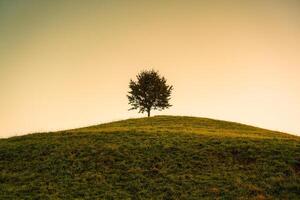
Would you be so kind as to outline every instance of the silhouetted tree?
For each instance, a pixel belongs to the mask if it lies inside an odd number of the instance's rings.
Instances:
[[[168,108],[173,105],[169,104],[170,97],[173,86],[167,85],[165,78],[159,75],[158,71],[152,70],[145,70],[141,72],[136,76],[137,81],[130,80],[129,86],[130,90],[128,96],[129,103],[132,107],[128,110],[139,109],[139,113],[144,113],[146,110],[149,118],[151,110],[162,110]]]

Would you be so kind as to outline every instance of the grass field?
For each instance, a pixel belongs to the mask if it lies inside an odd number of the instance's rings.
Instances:
[[[290,135],[235,123],[202,118],[166,116],[157,116],[149,118],[132,119],[78,129],[49,133],[40,133],[0,140],[0,199],[300,199],[300,138]]]

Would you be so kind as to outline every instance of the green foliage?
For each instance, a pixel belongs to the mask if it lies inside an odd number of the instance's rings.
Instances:
[[[240,124],[203,118],[160,116],[148,118],[126,120],[79,129],[49,133],[40,133],[0,140],[0,199],[198,199],[300,199],[300,141],[299,137]]]
[[[148,118],[150,115],[150,110],[155,109],[162,110],[171,106],[169,103],[171,92],[174,87],[167,85],[165,77],[161,77],[157,71],[152,70],[146,71],[143,71],[137,75],[137,82],[130,80],[129,86],[130,90],[128,96],[129,104],[132,106],[130,110],[135,109],[139,109],[140,114],[145,112],[145,110],[148,114]]]

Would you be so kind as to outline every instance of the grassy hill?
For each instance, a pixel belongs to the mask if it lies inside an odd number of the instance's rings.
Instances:
[[[300,199],[300,138],[295,136],[236,123],[215,120],[203,118],[167,116],[159,116],[150,118],[132,119],[78,129],[49,133],[40,133],[0,140],[0,199]]]

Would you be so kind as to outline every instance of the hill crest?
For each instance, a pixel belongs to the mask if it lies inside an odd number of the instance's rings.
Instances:
[[[230,137],[241,137],[264,138],[272,138],[276,137],[281,138],[300,138],[290,134],[277,131],[274,131],[257,127],[240,123],[201,117],[179,116],[157,115],[158,116],[139,118],[134,118],[95,125],[81,128],[74,129],[63,131],[64,132],[75,132],[79,133],[90,132],[109,132],[130,131],[153,132],[165,132],[163,131],[178,133],[189,133],[196,134],[213,136]]]

